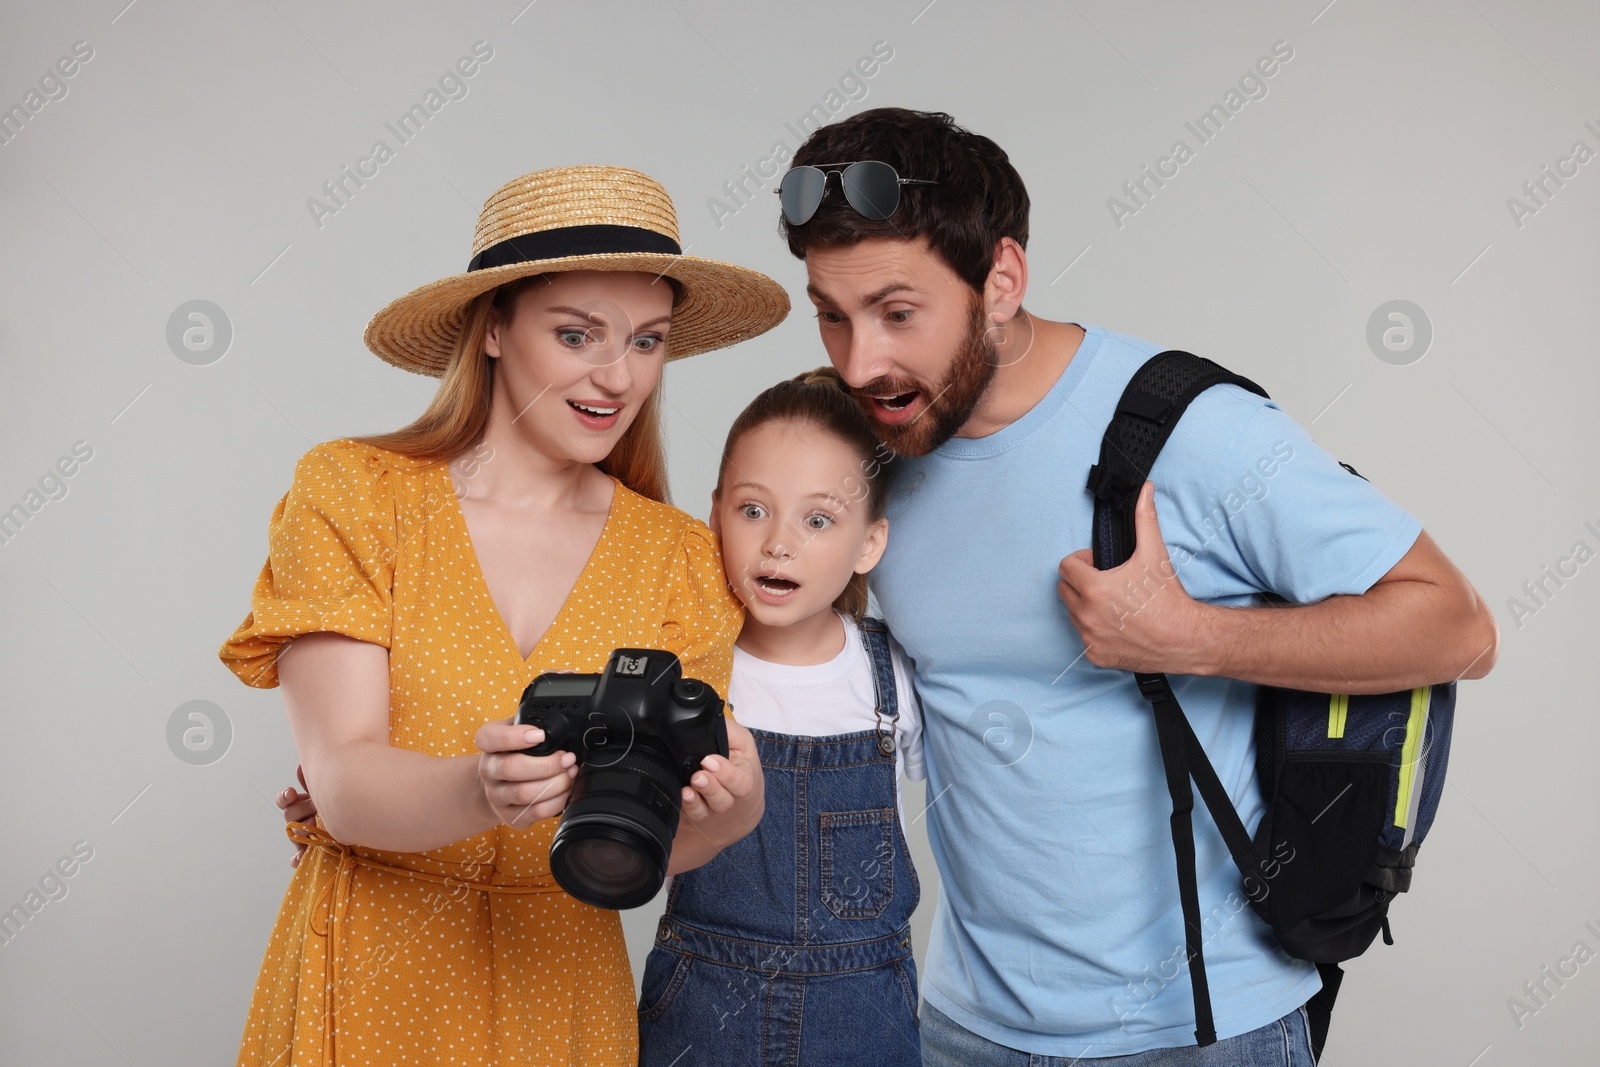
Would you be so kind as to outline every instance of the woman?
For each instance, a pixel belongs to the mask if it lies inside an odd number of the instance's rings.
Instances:
[[[679,254],[674,208],[662,187],[644,175],[620,167],[576,167],[532,173],[501,187],[482,208],[468,272],[426,285],[386,306],[367,327],[366,344],[391,364],[444,379],[432,404],[414,424],[391,434],[326,442],[307,451],[271,519],[268,561],[255,585],[251,613],[219,653],[246,685],[283,688],[292,732],[322,825],[290,824],[290,837],[311,846],[292,876],[257,981],[239,1064],[436,1062],[634,1064],[638,1050],[633,986],[618,915],[566,896],[549,876],[550,840],[576,770],[572,754],[523,755],[540,736],[513,722],[522,689],[542,670],[600,671],[613,647],[661,647],[679,655],[684,671],[725,694],[742,611],[726,586],[714,537],[702,523],[668,505],[658,405],[662,363],[753,337],[781,321],[789,304],[780,286],[756,272]],[[762,812],[762,777],[748,733],[729,719],[730,758],[707,757],[686,791],[670,872],[693,868],[754,827]]]

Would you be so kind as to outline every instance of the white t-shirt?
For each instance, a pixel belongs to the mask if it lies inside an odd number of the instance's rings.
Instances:
[[[839,614],[845,629],[845,646],[830,661],[812,665],[788,665],[762,660],[735,646],[728,699],[733,717],[744,727],[801,736],[842,734],[877,728],[876,696],[871,665],[858,625],[851,617]],[[890,634],[889,646],[895,683],[898,714],[895,726],[896,797],[903,833],[906,825],[900,787],[902,776],[918,782],[925,778],[920,711],[904,651]]]

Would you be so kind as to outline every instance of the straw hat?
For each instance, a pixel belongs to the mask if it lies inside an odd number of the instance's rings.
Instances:
[[[678,280],[685,294],[674,306],[667,360],[679,359],[736,343],[763,333],[783,320],[791,304],[780,284],[758,272],[727,263],[682,254],[673,204],[663,186],[643,173],[624,167],[589,165],[535,171],[508,182],[487,199],[479,215],[467,272],[429,283],[389,303],[372,318],[363,334],[366,345],[385,361],[414,373],[442,377],[472,299],[503,283],[532,274],[574,270],[642,271]]]

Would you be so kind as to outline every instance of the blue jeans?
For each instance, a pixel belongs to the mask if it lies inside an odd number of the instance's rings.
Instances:
[[[1258,1029],[1201,1048],[1193,1045],[1151,1050],[1131,1055],[1095,1058],[1068,1058],[1026,1053],[988,1040],[968,1030],[924,1000],[920,1024],[923,1067],[1311,1067],[1315,1063],[1309,1041],[1308,1021],[1303,1006]]]

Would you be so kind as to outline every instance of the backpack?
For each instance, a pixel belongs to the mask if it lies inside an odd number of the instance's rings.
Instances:
[[[1242,877],[1246,896],[1289,955],[1317,963],[1324,987],[1308,1004],[1313,1050],[1320,1056],[1342,973],[1337,964],[1363,953],[1380,930],[1390,945],[1387,911],[1394,894],[1408,890],[1417,853],[1437,810],[1444,784],[1455,702],[1454,681],[1381,695],[1330,694],[1257,686],[1254,729],[1264,812],[1253,838],[1246,830],[1181,708],[1165,674],[1134,673],[1139,690],[1152,706],[1172,808],[1171,823],[1196,1019],[1196,1040],[1201,1047],[1216,1041],[1204,964],[1191,813],[1196,789],[1206,804]],[[1135,501],[1154,461],[1189,403],[1211,385],[1232,383],[1266,398],[1263,388],[1203,357],[1172,349],[1153,356],[1130,378],[1103,437],[1099,462],[1091,468],[1087,487],[1094,496],[1093,553],[1096,568],[1108,569],[1128,560],[1135,546]]]

